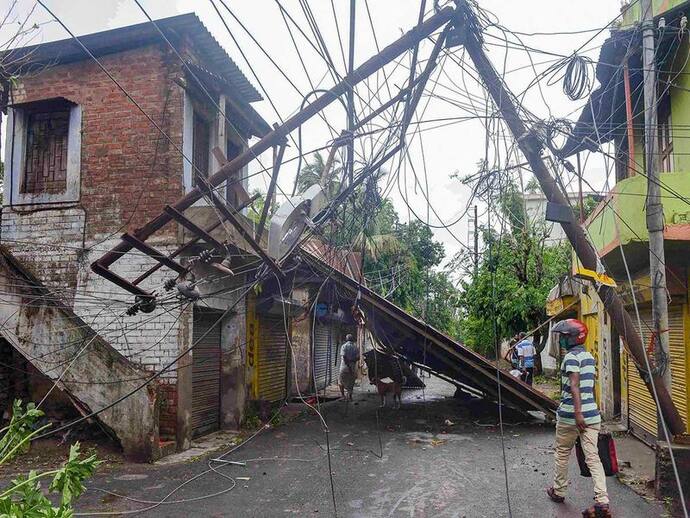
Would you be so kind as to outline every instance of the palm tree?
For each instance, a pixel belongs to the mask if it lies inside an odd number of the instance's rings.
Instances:
[[[322,185],[326,194],[329,199],[333,199],[338,193],[340,189],[340,183],[339,178],[342,173],[342,166],[340,160],[334,156],[331,157],[331,163],[330,170],[326,172],[326,176],[324,179],[324,172],[327,165],[328,159],[324,160],[322,153],[316,152],[313,156],[313,161],[307,164],[301,169],[298,180],[298,191],[303,192],[312,185],[317,184]]]

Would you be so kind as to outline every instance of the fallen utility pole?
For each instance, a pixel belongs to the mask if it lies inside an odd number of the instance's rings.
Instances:
[[[354,141],[352,133],[354,131],[355,121],[354,87],[350,85],[347,91],[347,130],[349,134],[349,140],[347,144],[347,161],[346,168],[349,185],[353,183],[354,177]],[[354,68],[355,42],[356,3],[356,0],[350,0],[349,38],[348,57],[348,75],[351,75]]]
[[[525,127],[519,115],[512,96],[499,76],[483,50],[480,38],[472,29],[473,23],[466,23],[464,27],[458,27],[464,34],[464,45],[474,64],[479,75],[528,162],[548,201],[568,208],[569,222],[561,224],[563,229],[584,268],[596,271],[598,259],[596,251],[586,237],[585,231],[578,221],[567,200],[554,181],[541,155],[541,146],[536,136]],[[638,366],[646,366],[646,352],[635,325],[614,288],[604,285],[599,285],[596,290],[614,325],[627,345],[630,353]],[[644,380],[652,396],[656,389],[660,410],[671,433],[677,435],[685,432],[685,426],[668,390],[659,375],[653,372]],[[458,2],[458,9],[464,11],[465,18],[474,22],[474,13],[462,2]]]
[[[309,120],[347,92],[349,88],[357,85],[415,45],[449,23],[456,12],[452,7],[444,7],[359,66],[339,82],[282,124],[276,127],[252,146],[223,166],[207,180],[207,188],[214,188],[227,181],[242,168],[257,158],[260,154],[283,142],[287,135]],[[90,266],[95,272],[133,294],[145,297],[152,297],[149,293],[109,270],[110,266],[133,248],[129,242],[121,241]],[[173,220],[172,211],[180,214],[204,196],[198,186],[171,206],[168,211],[161,213],[133,234],[139,241],[143,242]]]
[[[669,340],[668,301],[665,262],[664,237],[664,217],[659,178],[660,168],[657,117],[657,76],[655,62],[655,45],[652,0],[641,0],[642,19],[642,37],[643,79],[645,115],[645,170],[647,177],[646,219],[649,241],[650,273],[653,330],[656,359],[656,366],[667,390],[671,391],[672,376],[669,361]]]

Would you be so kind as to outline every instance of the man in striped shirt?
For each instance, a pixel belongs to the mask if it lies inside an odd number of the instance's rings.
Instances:
[[[598,440],[601,418],[594,396],[594,389],[596,369],[594,357],[583,348],[588,330],[584,323],[575,319],[569,319],[558,322],[551,330],[559,335],[559,345],[567,350],[561,365],[562,387],[561,401],[557,413],[554,480],[554,485],[546,491],[553,502],[563,503],[566,495],[568,484],[568,466],[570,454],[579,436],[586,460],[592,476],[595,504],[584,516],[606,517],[610,516],[605,474],[598,452]]]

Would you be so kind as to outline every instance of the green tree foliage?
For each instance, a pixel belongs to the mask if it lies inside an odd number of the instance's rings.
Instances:
[[[0,438],[0,464],[10,460],[20,453],[25,453],[28,449],[28,441],[25,439],[35,430],[37,421],[43,416],[43,412],[35,407],[33,402],[27,403],[26,408],[22,408],[22,401],[18,399],[13,402],[12,415],[10,422],[7,426],[0,431],[3,434]]]
[[[401,223],[391,200],[381,197],[377,187],[379,180],[385,176],[386,171],[379,171],[358,187],[345,203],[338,207],[333,217],[320,231],[320,237],[331,246],[343,250],[362,253],[364,258],[363,270],[370,287],[402,308],[415,316],[426,319],[428,323],[452,337],[458,337],[460,330],[458,318],[458,291],[451,280],[449,272],[440,268],[445,256],[444,246],[434,239],[432,231],[421,222]],[[321,154],[315,153],[302,169],[298,181],[298,193],[321,181],[326,160]],[[328,199],[334,199],[340,192],[341,164],[336,160],[324,184]],[[262,196],[248,214],[251,219],[258,223],[264,201]]]
[[[365,275],[374,289],[409,313],[424,319],[431,325],[452,337],[457,337],[459,333],[457,306],[458,293],[447,271],[439,269],[446,254],[443,245],[434,239],[431,229],[421,222],[399,223],[396,219],[388,230],[390,236],[385,247],[373,247],[372,253],[365,253],[364,268]]]
[[[258,225],[264,206],[266,202],[264,193],[257,189],[255,189],[251,192],[251,196],[259,195],[252,205],[249,206],[247,210],[247,217],[257,225]],[[273,214],[277,211],[280,206],[279,202],[270,206],[266,224],[267,224]]]
[[[336,216],[323,232],[323,238],[333,247],[363,253],[364,259],[363,270],[370,287],[408,312],[427,321],[431,325],[451,336],[457,337],[459,333],[456,302],[458,293],[447,272],[439,269],[446,254],[443,245],[434,239],[432,231],[421,222],[401,223],[391,201],[381,197],[377,187],[379,180],[386,175],[386,171],[379,171],[359,187],[337,212]],[[302,192],[321,180],[326,160],[317,152],[302,170],[298,183],[298,190]],[[324,183],[328,197],[332,199],[340,192],[341,164],[335,160],[333,167]]]
[[[494,324],[498,341],[506,339],[521,331],[527,331],[536,327],[546,319],[545,304],[549,291],[570,268],[571,248],[566,243],[548,247],[546,243],[547,234],[544,224],[526,222],[521,192],[510,184],[498,198],[498,206],[503,219],[504,232],[500,235],[493,229],[483,229],[483,239],[485,250],[475,274],[469,275],[461,282],[461,294],[459,298],[461,313],[461,335],[466,344],[484,355],[493,356],[495,351]],[[460,252],[452,262],[457,267],[472,264],[471,252]],[[537,337],[536,343],[538,350],[542,341]]]
[[[307,163],[301,170],[298,180],[298,192],[303,192],[312,185],[321,183],[327,159],[321,153],[317,152],[312,156],[312,161]],[[334,158],[332,167],[328,173],[328,177],[323,181],[326,188],[326,193],[331,200],[340,190],[340,179],[343,170],[339,160]]]
[[[602,197],[589,194],[585,196],[583,200],[583,210],[585,219],[589,217],[594,211],[601,201]]]
[[[86,490],[82,482],[92,476],[99,463],[94,454],[82,459],[79,442],[71,446],[67,462],[60,468],[40,473],[32,469],[26,476],[20,476],[10,482],[9,486],[0,490],[0,518],[70,518],[74,516],[73,503]],[[48,426],[37,428],[35,423],[44,414],[29,402],[24,409],[20,400],[13,402],[13,416],[10,424],[1,431],[3,435],[0,439],[0,467],[15,455],[24,451],[30,440]],[[45,495],[41,487],[42,479],[52,479],[47,492],[58,495],[59,504],[56,508]]]

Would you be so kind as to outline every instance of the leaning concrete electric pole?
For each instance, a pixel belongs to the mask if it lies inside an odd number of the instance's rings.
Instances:
[[[346,168],[348,184],[352,185],[354,178],[354,141],[352,133],[354,129],[355,123],[354,87],[349,84],[347,92],[347,124],[348,138],[346,159],[347,161]],[[356,0],[350,0],[349,37],[348,60],[348,68],[347,72],[350,76],[354,69],[355,43],[356,2]]]
[[[650,277],[652,300],[652,314],[655,343],[656,366],[667,390],[671,390],[672,377],[670,368],[668,324],[668,300],[665,265],[664,236],[664,217],[659,178],[660,170],[657,112],[657,78],[655,62],[655,44],[652,0],[641,0],[642,22],[642,40],[645,131],[645,172],[647,176],[646,220],[649,239]]]
[[[556,184],[541,155],[542,146],[537,136],[526,128],[513,101],[514,97],[508,90],[484,52],[477,28],[478,24],[475,15],[465,1],[457,0],[458,9],[456,27],[458,38],[463,44],[484,84],[538,181],[548,201],[561,206],[567,214],[567,222],[562,223],[562,227],[583,267],[596,272],[598,260],[597,254],[565,197]],[[599,284],[596,289],[613,324],[627,345],[628,350],[637,365],[644,369],[647,363],[645,358],[646,352],[636,326],[615,289],[605,284]],[[646,382],[649,391],[657,396],[660,410],[671,433],[677,435],[685,432],[685,425],[663,381],[656,372],[651,372]]]

